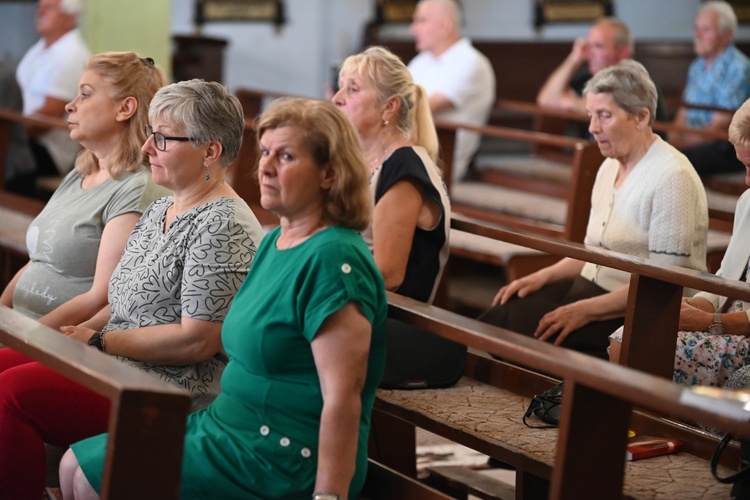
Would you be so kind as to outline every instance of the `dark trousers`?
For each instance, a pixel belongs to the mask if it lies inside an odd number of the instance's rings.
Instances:
[[[682,150],[700,176],[722,173],[737,172],[744,171],[745,167],[736,157],[736,153],[732,144],[727,141],[718,141],[710,144],[703,145],[686,148]]]
[[[6,190],[19,194],[32,197],[36,195],[36,180],[38,177],[51,176],[58,176],[59,172],[52,158],[46,148],[33,138],[29,139],[29,145],[35,164],[35,171],[27,174],[18,175],[6,181]]]
[[[572,280],[551,284],[524,298],[514,297],[503,306],[494,306],[480,316],[479,320],[528,336],[533,336],[542,317],[547,313],[561,306],[607,293],[604,289],[580,276]],[[625,323],[623,317],[609,320],[592,322],[575,331],[571,332],[561,345],[568,348],[607,360],[608,336]],[[551,343],[556,339],[556,335],[550,339]]]

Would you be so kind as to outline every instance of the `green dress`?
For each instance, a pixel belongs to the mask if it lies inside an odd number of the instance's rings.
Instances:
[[[367,247],[356,232],[339,227],[330,227],[319,232],[298,246],[285,250],[275,249],[280,232],[278,228],[264,238],[248,277],[237,294],[224,323],[222,339],[230,360],[221,378],[221,393],[209,407],[189,415],[187,424],[181,488],[182,498],[302,499],[312,495],[316,475],[319,424],[323,400],[310,344],[325,319],[351,301],[355,303],[373,326],[366,381],[363,389],[356,471],[348,494],[354,499],[361,489],[366,475],[370,415],[385,360],[384,327],[387,311],[384,283]],[[105,434],[73,444],[73,449],[85,475],[95,489],[100,490],[106,438]]]

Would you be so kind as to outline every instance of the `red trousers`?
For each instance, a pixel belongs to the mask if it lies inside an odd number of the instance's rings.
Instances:
[[[65,447],[77,441],[107,431],[110,404],[108,400],[59,374],[39,363],[8,348],[0,348],[0,499],[40,500],[44,489],[46,473],[45,443]]]

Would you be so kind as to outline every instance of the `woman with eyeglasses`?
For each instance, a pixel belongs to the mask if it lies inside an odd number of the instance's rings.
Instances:
[[[245,122],[239,101],[220,84],[194,80],[170,85],[158,91],[151,102],[148,115],[150,125],[141,125],[139,132],[148,134],[141,150],[150,160],[153,182],[173,192],[173,196],[158,199],[149,206],[137,222],[108,284],[108,306],[86,321],[61,327],[62,332],[144,371],[192,392],[194,409],[206,406],[219,392],[219,380],[227,360],[221,347],[220,330],[230,304],[246,275],[264,232],[251,210],[224,181],[226,168],[238,157]],[[3,370],[0,364],[0,498],[38,499],[43,489],[45,473],[44,443],[62,446],[106,431],[110,402],[34,361]]]

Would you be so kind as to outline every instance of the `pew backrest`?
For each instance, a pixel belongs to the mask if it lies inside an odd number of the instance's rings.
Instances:
[[[40,362],[61,374],[111,400],[111,410],[108,430],[109,434],[104,470],[102,496],[111,500],[139,498],[160,499],[178,499],[182,451],[186,417],[192,400],[189,393],[157,379],[118,360],[57,332],[4,306],[0,306],[0,343]]]

